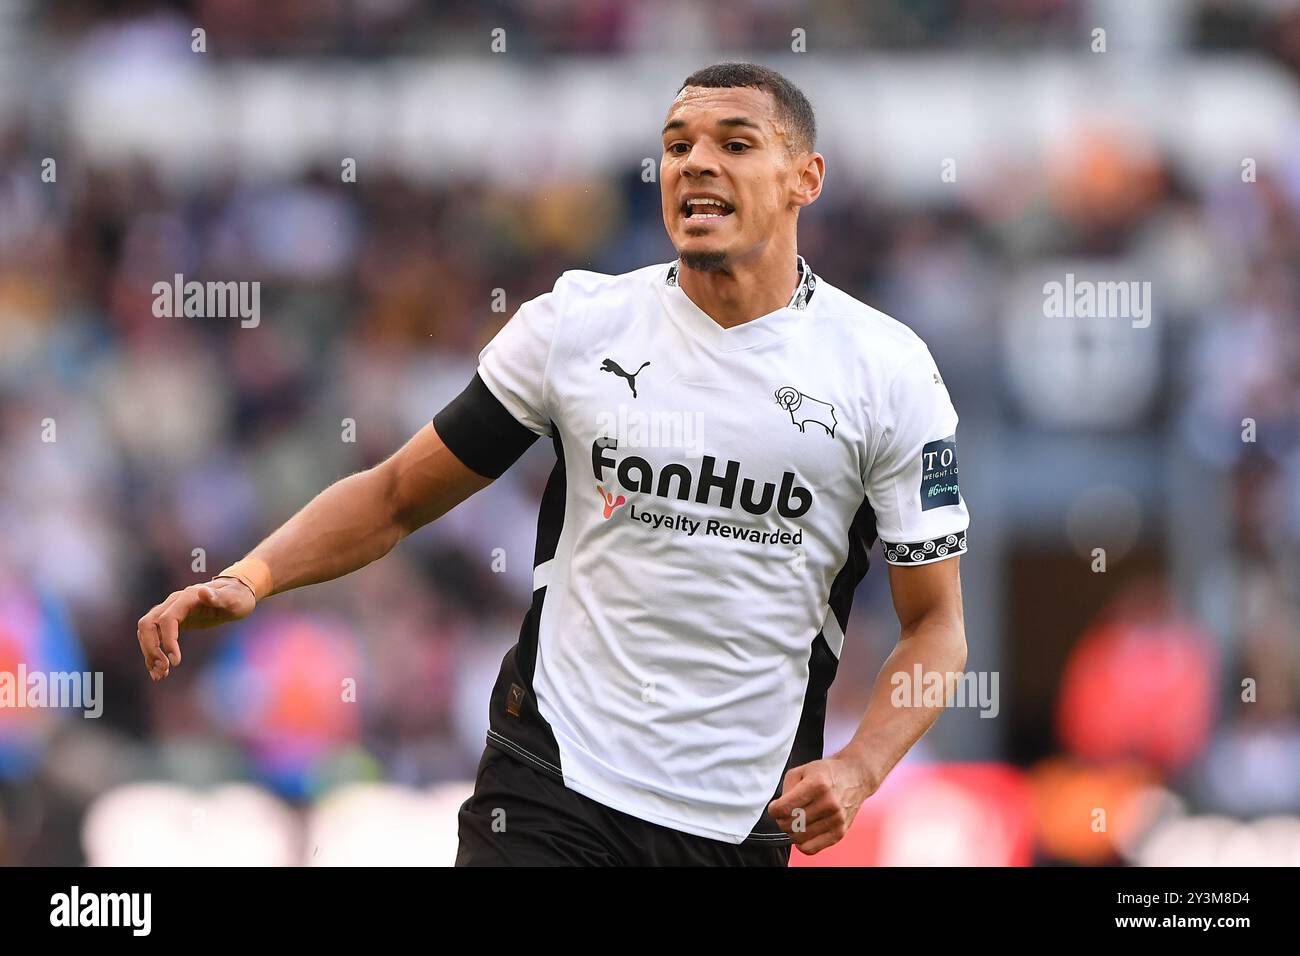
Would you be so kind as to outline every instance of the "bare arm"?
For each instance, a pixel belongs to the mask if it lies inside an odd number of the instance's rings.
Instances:
[[[324,490],[248,554],[268,564],[273,582],[272,594],[332,579],[353,572],[387,554],[402,538],[442,515],[492,481],[470,470],[445,446],[430,422],[388,459],[370,469],[345,477]]]
[[[951,675],[957,675],[964,669],[967,655],[959,575],[959,556],[932,564],[915,567],[889,566],[893,602],[901,626],[900,639],[883,666],[875,682],[868,708],[854,737],[841,753],[856,758],[864,765],[873,793],[894,766],[937,720],[944,707],[900,706],[894,700],[901,680],[913,681],[917,664],[925,675],[936,673],[944,676],[945,696]],[[913,687],[909,701],[920,702],[922,687]]]
[[[387,554],[403,537],[445,513],[492,481],[468,468],[445,445],[430,422],[384,462],[342,479],[324,490],[260,544],[247,557],[264,563],[273,584],[266,593],[276,593],[346,575]],[[257,598],[244,583],[227,576],[173,593],[139,620],[137,635],[146,664],[155,682],[167,676],[171,667],[180,664],[179,630],[213,626],[246,617],[254,608]]]
[[[803,853],[811,855],[839,841],[847,833],[860,806],[879,787],[887,774],[937,719],[943,707],[899,706],[893,700],[899,680],[913,681],[915,664],[925,674],[940,673],[946,678],[963,670],[967,655],[960,588],[959,556],[931,564],[912,567],[888,565],[892,596],[901,627],[900,638],[877,677],[867,710],[851,742],[834,756],[789,770],[781,797],[769,804],[769,811]],[[911,702],[919,701],[921,688],[912,688]]]

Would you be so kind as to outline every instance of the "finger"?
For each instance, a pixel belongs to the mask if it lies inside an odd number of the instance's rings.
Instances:
[[[814,782],[798,786],[788,795],[795,804],[784,812],[776,812],[771,815],[778,819],[792,816],[798,811],[809,817],[823,815],[829,809],[833,809],[836,803],[835,796],[831,788],[821,786]]]
[[[795,808],[801,807],[808,808],[818,801],[828,790],[826,783],[820,776],[806,776],[769,805],[769,812],[774,816],[789,816]]]
[[[796,846],[804,855],[811,856],[837,843],[841,837],[830,834],[826,834],[804,844],[796,844]]]
[[[159,607],[155,607],[138,622],[137,636],[143,658],[152,678],[156,682],[166,676],[168,665],[165,657],[160,648],[160,636],[155,618]]]
[[[800,839],[805,839],[809,836],[824,832],[843,823],[842,817],[833,811],[810,812],[805,813],[797,809],[791,817],[776,818],[778,827],[793,838]]]
[[[789,769],[785,775],[782,785],[782,794],[771,801],[768,806],[768,812],[774,816],[783,813],[788,813],[789,808],[785,803],[785,799],[793,790],[797,784],[803,777],[805,773],[805,765]]]
[[[171,666],[178,666],[181,662],[181,654],[179,642],[179,630],[181,624],[195,607],[201,602],[196,589],[187,589],[180,593],[164,607],[158,618],[158,623],[162,649],[166,655]]]
[[[165,655],[171,667],[178,666],[181,662],[181,656],[179,642],[179,627],[177,619],[173,616],[166,614],[159,617],[158,625],[161,650]]]
[[[834,799],[829,794],[817,801],[805,808],[797,808],[788,815],[774,817],[777,823],[784,829],[788,823],[792,827],[796,821],[800,822],[805,831],[810,830],[814,825],[827,821],[834,823],[838,820],[842,822],[843,817],[841,809]],[[802,814],[797,813],[800,809],[804,810]]]
[[[805,844],[821,835],[838,833],[842,835],[845,831],[843,820],[834,816],[829,816],[813,822],[805,822],[801,828],[791,827],[785,831],[796,844]]]
[[[144,657],[152,678],[156,682],[166,677],[169,673],[170,665],[162,645],[162,637],[159,625],[159,618],[164,609],[183,592],[173,592],[162,602],[154,607],[138,624],[138,637]]]

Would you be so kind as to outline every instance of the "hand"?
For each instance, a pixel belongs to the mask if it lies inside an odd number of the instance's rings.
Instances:
[[[878,785],[863,761],[842,753],[790,769],[785,776],[782,795],[769,804],[768,811],[783,831],[789,834],[795,846],[806,855],[812,855],[840,841],[847,833],[862,803],[874,792]]]
[[[238,579],[221,577],[174,592],[138,621],[137,636],[146,666],[155,682],[167,677],[171,667],[180,665],[179,630],[211,627],[246,617],[253,611],[256,601],[253,592]]]

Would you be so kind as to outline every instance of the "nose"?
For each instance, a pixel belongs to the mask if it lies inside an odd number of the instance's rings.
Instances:
[[[716,177],[719,173],[717,151],[705,142],[701,141],[694,144],[680,168],[682,176],[689,178],[707,175]]]

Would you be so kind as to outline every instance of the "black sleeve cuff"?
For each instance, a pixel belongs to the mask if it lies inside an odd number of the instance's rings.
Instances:
[[[463,464],[482,476],[495,479],[507,470],[532,444],[539,436],[518,421],[489,390],[479,375],[475,374],[464,390],[432,418],[433,424],[442,441]]]

